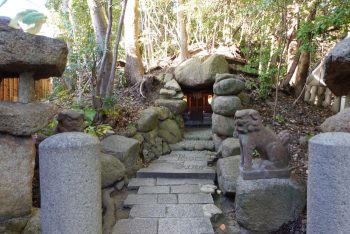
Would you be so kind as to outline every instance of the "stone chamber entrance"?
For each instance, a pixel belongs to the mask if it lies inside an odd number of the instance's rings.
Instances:
[[[187,107],[183,115],[185,126],[190,127],[196,127],[211,126],[212,122],[212,115],[213,111],[210,105],[213,97],[212,89],[197,90],[183,89],[184,96],[183,100],[187,102]]]

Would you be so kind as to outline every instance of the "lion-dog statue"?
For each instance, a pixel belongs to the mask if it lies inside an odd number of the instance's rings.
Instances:
[[[272,131],[266,128],[262,125],[262,121],[258,111],[251,109],[246,109],[244,110],[240,110],[235,113],[235,134],[238,134],[241,152],[241,174],[243,178],[247,180],[252,179],[277,178],[285,178],[290,176],[288,166],[290,159],[288,145],[290,137],[288,131],[283,131],[277,135]],[[260,155],[261,160],[253,164],[253,153],[256,152]]]

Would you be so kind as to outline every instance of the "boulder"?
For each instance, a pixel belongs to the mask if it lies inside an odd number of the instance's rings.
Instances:
[[[213,133],[215,133],[219,135],[219,136],[232,137],[235,129],[234,124],[234,117],[228,117],[220,115],[213,113],[212,118],[212,127]]]
[[[172,90],[178,92],[176,91],[181,91],[181,87],[180,86],[176,80],[173,79],[167,82],[166,83],[164,86],[165,89]]]
[[[240,172],[240,157],[241,156],[237,155],[236,156],[232,156],[224,158],[219,159],[217,163],[217,172],[218,184],[219,188],[224,194],[229,193],[234,193],[236,192],[237,180],[239,176]]]
[[[69,132],[82,132],[84,128],[84,117],[85,117],[83,113],[71,110],[67,110],[59,113],[57,118],[58,124],[55,130],[56,133]]]
[[[139,156],[140,152],[140,143],[136,140],[131,138],[127,138],[123,136],[117,135],[113,135],[108,137],[101,141],[102,145],[102,152],[108,154],[112,155],[118,158],[124,165],[127,171],[133,170],[132,169],[134,165],[135,165],[136,161]]]
[[[213,86],[213,90],[214,94],[219,95],[234,95],[238,94],[245,88],[245,84],[241,80],[233,78],[228,78],[215,83]]]
[[[178,115],[176,116],[175,116],[174,120],[175,120],[180,129],[184,129],[185,127],[185,123],[182,115]]]
[[[39,103],[31,103],[27,104],[7,102],[0,102],[0,132],[7,133],[18,136],[29,136],[48,125],[56,113],[58,109],[54,106],[49,104]]]
[[[41,213],[39,208],[34,208],[32,212],[32,214],[30,218],[23,231],[21,234],[40,234],[41,232],[41,228],[40,217],[41,217],[40,213]]]
[[[231,78],[235,79],[239,79],[239,76],[235,74],[228,73],[225,73],[221,74],[216,74],[215,79],[215,83],[217,83],[223,80],[227,79],[231,79]]]
[[[163,88],[161,89],[160,90],[160,95],[161,95],[167,98],[171,98],[175,96],[176,95],[176,91],[174,90],[172,90]]]
[[[152,108],[147,108],[149,109],[142,110],[140,113],[140,117],[137,122],[137,130],[141,132],[147,132],[152,130],[156,128],[158,124],[158,113],[156,109]]]
[[[237,96],[241,101],[241,102],[243,106],[248,105],[250,102],[250,97],[247,93],[243,92],[240,92]]]
[[[324,132],[350,132],[350,108],[347,108],[343,110],[335,115],[328,118],[321,124],[321,130]]]
[[[15,217],[22,216],[30,214],[32,206],[32,182],[34,174],[35,150],[35,145],[34,140],[30,137],[20,137],[4,134],[0,134],[0,161],[1,159],[0,168],[1,173],[0,182],[0,217],[5,219]]]
[[[219,73],[228,73],[229,67],[227,62],[224,56],[220,55],[212,55],[205,59],[201,59],[197,57],[189,59],[177,66],[175,70],[175,78],[179,84],[188,88],[209,88],[214,84],[215,80],[215,75]]]
[[[164,81],[163,79],[164,83],[168,83],[167,82],[172,80],[173,78],[174,80],[174,75],[171,73],[166,73],[164,77]]]
[[[222,143],[227,137],[220,136],[214,133],[213,134],[213,142],[215,147],[215,151],[217,152],[222,149],[221,148]]]
[[[101,171],[101,182],[102,188],[105,188],[113,185],[114,183],[123,179],[126,173],[126,171],[125,167],[120,161],[120,160],[113,156],[108,154],[101,153],[100,155]]]
[[[3,234],[22,234],[23,229],[24,229],[28,222],[30,218],[29,214],[28,216],[24,216],[16,218],[7,219],[3,220],[0,219],[0,233]],[[41,233],[37,233],[35,234],[39,234]]]
[[[187,107],[187,103],[185,101],[181,100],[173,100],[161,99],[157,99],[155,102],[156,105],[158,106],[162,106],[167,108],[173,113],[171,114],[177,115],[181,114],[185,111]]]
[[[239,139],[231,137],[229,137],[224,140],[221,145],[221,155],[223,158],[236,155],[240,155],[240,144]]]
[[[65,69],[68,51],[66,43],[60,40],[55,39],[43,36],[40,36],[26,33],[19,29],[15,29],[3,24],[0,24],[0,49],[1,53],[0,68],[0,77],[18,77],[20,73],[29,72],[33,72],[34,78],[37,79],[53,77],[58,77],[62,75]]]
[[[158,136],[165,140],[166,142],[170,144],[174,144],[178,142],[182,139],[182,135],[179,127],[176,122],[176,121],[168,119],[166,120],[161,122],[159,126],[159,129]]]
[[[241,100],[236,96],[215,96],[215,97],[212,102],[211,105],[214,113],[226,116],[234,116],[235,112],[238,110],[242,109],[242,107]]]
[[[148,109],[153,109],[157,112],[158,116],[158,120],[162,121],[167,119],[169,118],[173,118],[173,115],[169,109],[165,107],[161,106],[162,107],[151,107]]]
[[[350,37],[348,37],[336,44],[334,48],[329,52],[325,59],[324,66],[324,76],[323,78],[328,88],[337,96],[349,95],[350,89],[350,81],[349,77],[350,73]]]
[[[238,179],[236,191],[236,210],[236,219],[240,226],[249,231],[263,233],[269,233],[278,230],[282,225],[297,219],[305,206],[306,198],[306,192],[305,188],[294,181],[290,179],[279,179],[275,178],[271,179],[244,180],[240,177]]]
[[[179,92],[173,97],[171,98],[173,99],[177,99],[181,100],[185,97],[184,96],[183,92]]]

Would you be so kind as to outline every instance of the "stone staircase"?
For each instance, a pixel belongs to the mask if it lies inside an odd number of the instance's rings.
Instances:
[[[215,188],[214,181],[216,176],[215,169],[206,165],[215,155],[212,139],[212,134],[210,129],[190,129],[187,130],[183,141],[170,146],[173,150],[170,154],[162,156],[158,159],[154,161],[146,168],[140,169],[137,173],[137,178],[133,178],[129,183],[128,188],[129,192],[128,196],[124,202],[124,206],[131,208],[129,218],[117,221],[113,229],[113,234],[209,234],[214,233],[210,218],[215,213],[220,213],[220,210],[215,206],[211,193],[215,192]]]

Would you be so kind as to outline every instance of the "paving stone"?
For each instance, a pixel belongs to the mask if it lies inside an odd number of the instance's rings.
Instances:
[[[212,194],[199,193],[195,193],[197,194],[178,194],[178,200],[179,204],[185,204],[183,203],[194,204],[211,204],[213,203],[213,199],[211,195]]]
[[[158,204],[176,204],[178,203],[178,199],[177,194],[158,194],[158,196],[157,200]]]
[[[131,210],[129,216],[131,218],[159,218],[166,217],[166,205],[160,204],[151,204],[149,205],[134,205]]]
[[[156,163],[152,164],[147,168],[142,168],[137,172],[137,176],[141,178],[153,178],[157,177],[172,178],[184,178],[205,179],[210,179],[215,180],[216,174],[214,168],[208,167],[197,169],[195,166],[191,167],[185,167],[184,163],[175,163],[166,162],[162,163]]]
[[[197,185],[214,184],[214,181],[209,179],[177,179],[161,178],[157,178],[156,183],[156,185],[186,185],[184,184],[192,185],[199,184]]]
[[[124,202],[124,206],[126,207],[130,207],[134,205],[152,204],[156,204],[157,202],[157,195],[155,194],[129,194],[127,198]]]
[[[144,186],[142,187],[149,186],[155,186],[156,182],[156,179],[154,178],[132,178],[129,183],[128,186],[128,190],[137,190],[139,187]]]
[[[214,232],[210,221],[209,218],[161,218],[163,219],[159,219],[158,234],[210,234],[214,234]]]
[[[173,193],[178,193],[176,194],[185,193],[199,193],[201,192],[199,186],[200,185],[173,185],[175,186],[171,186],[170,192]]]
[[[205,150],[211,151],[215,151],[215,147],[213,141],[203,140],[184,140],[175,144],[171,144],[170,146],[171,150],[175,151],[179,151],[183,150],[188,151],[207,151]]]
[[[207,150],[201,151],[186,151],[180,150],[182,151],[173,151],[169,154],[162,156],[158,159],[153,162],[175,161],[207,161],[211,160],[212,157],[215,157],[216,152],[206,151]]]
[[[157,234],[158,219],[122,219],[118,221],[117,221],[116,225],[113,227],[112,234]]]
[[[212,138],[212,132],[211,128],[194,128],[192,129],[186,129],[184,136],[185,139],[192,140],[211,140]]]
[[[170,192],[170,190],[169,186],[148,186],[144,187],[140,187],[138,191],[138,194],[166,194]]]
[[[197,217],[204,217],[204,213],[203,206],[202,204],[176,204],[174,205],[168,205],[166,208],[166,217],[171,218],[185,218],[190,217],[188,218]]]

